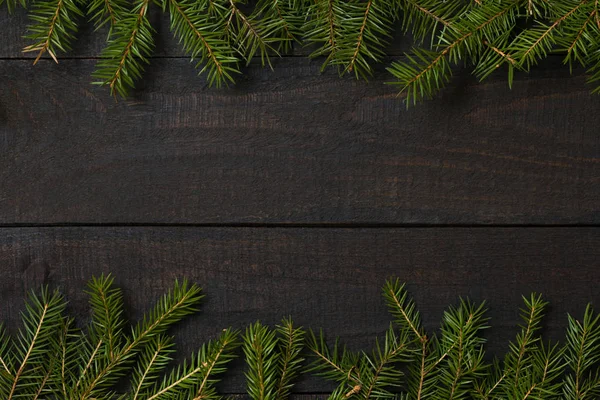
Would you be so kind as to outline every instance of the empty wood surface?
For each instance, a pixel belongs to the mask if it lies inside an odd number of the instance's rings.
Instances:
[[[548,337],[557,338],[564,332],[567,311],[579,316],[588,302],[600,302],[596,284],[600,279],[600,228],[417,228],[395,229],[266,228],[125,227],[119,228],[65,227],[61,228],[0,228],[0,265],[4,266],[0,285],[0,319],[15,327],[25,293],[44,284],[60,287],[69,298],[71,310],[83,321],[89,313],[83,286],[93,276],[112,271],[116,283],[124,289],[130,317],[135,320],[178,278],[186,277],[204,287],[207,296],[200,314],[191,318],[177,329],[178,347],[183,355],[193,351],[202,341],[215,336],[225,326],[240,328],[258,319],[269,324],[277,323],[282,317],[291,315],[297,323],[307,327],[322,328],[330,338],[338,335],[354,349],[368,349],[391,321],[380,292],[386,278],[395,277],[407,282],[422,313],[424,324],[431,329],[439,325],[444,308],[464,296],[478,302],[487,300],[493,329],[488,331],[489,351],[497,354],[506,349],[507,342],[516,334],[521,295],[541,291],[552,304],[546,323]],[[241,368],[236,372],[224,389],[234,393],[244,392]],[[310,378],[300,387],[300,391],[317,392],[327,387],[322,381]]]
[[[92,223],[233,224],[241,223],[362,224],[597,224],[600,220],[600,185],[600,97],[590,95],[581,70],[572,77],[558,59],[516,80],[512,91],[507,88],[504,75],[479,84],[465,71],[438,98],[407,110],[393,87],[384,84],[390,77],[382,70],[368,83],[339,78],[335,72],[319,74],[319,64],[298,57],[278,60],[273,71],[252,64],[235,87],[210,90],[185,59],[154,59],[140,88],[127,100],[114,101],[106,88],[93,87],[89,83],[95,60],[62,60],[59,65],[44,60],[34,67],[29,60],[0,60],[0,144],[3,150],[0,159],[0,224]]]

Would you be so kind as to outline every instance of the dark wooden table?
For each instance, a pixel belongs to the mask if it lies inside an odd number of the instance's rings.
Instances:
[[[407,110],[393,88],[383,84],[390,78],[381,66],[369,84],[338,76],[334,70],[319,74],[320,63],[292,56],[274,60],[274,71],[251,65],[235,87],[211,90],[169,37],[167,22],[159,18],[157,54],[139,87],[129,99],[115,102],[106,89],[90,86],[90,76],[105,35],[84,30],[72,53],[55,64],[46,58],[34,67],[30,54],[22,54],[25,19],[21,12],[11,17],[0,10],[0,288],[0,318],[15,328],[25,292],[45,284],[61,287],[71,300],[70,308],[83,319],[88,314],[83,285],[90,277],[111,271],[126,294],[131,318],[137,318],[177,277],[186,277],[203,285],[208,296],[202,313],[178,327],[179,350],[185,355],[226,326],[240,327],[257,319],[270,324],[289,314],[304,326],[322,327],[329,336],[339,335],[353,348],[368,347],[390,321],[379,292],[386,278],[394,276],[408,282],[428,327],[436,327],[445,307],[461,295],[488,302],[494,330],[488,333],[490,351],[500,351],[515,333],[522,293],[541,291],[552,304],[546,323],[548,338],[562,334],[568,311],[580,315],[586,303],[600,301],[600,97],[590,95],[583,71],[575,69],[572,78],[560,58],[551,58],[529,75],[517,75],[512,92],[500,74],[481,84],[464,71],[436,99]],[[330,387],[318,379],[307,379],[297,388],[300,393],[321,393]],[[239,393],[244,390],[241,368],[223,386],[224,392]],[[390,49],[391,57],[399,57],[408,44],[399,38]]]

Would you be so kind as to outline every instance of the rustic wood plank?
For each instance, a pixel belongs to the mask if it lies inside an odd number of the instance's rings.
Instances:
[[[436,99],[407,110],[393,88],[384,84],[390,77],[382,70],[369,84],[339,77],[333,72],[319,75],[319,64],[296,58],[277,61],[274,72],[252,65],[236,87],[210,90],[185,59],[154,60],[139,88],[128,100],[115,101],[105,90],[88,84],[95,61],[65,60],[58,65],[43,61],[33,69],[28,61],[0,61],[0,187],[0,224],[99,223],[235,224],[240,223],[487,224],[600,224],[600,134],[600,97],[591,96],[579,70],[573,78],[559,62],[549,64],[529,76],[518,76],[511,92],[501,76],[479,84],[467,73],[460,74],[449,88]]]
[[[297,323],[315,328],[322,327],[330,337],[338,335],[354,349],[367,347],[386,329],[389,318],[380,294],[385,278],[395,276],[407,282],[423,315],[424,324],[431,329],[438,326],[444,307],[457,301],[459,294],[477,301],[487,299],[493,329],[488,331],[489,351],[500,353],[516,332],[521,295],[533,291],[542,292],[552,305],[546,322],[548,338],[556,338],[562,334],[568,311],[580,316],[587,302],[600,302],[597,284],[600,279],[600,228],[428,228],[382,229],[133,227],[111,228],[66,227],[62,228],[0,228],[0,264],[3,270],[0,280],[0,318],[14,329],[25,293],[44,284],[61,287],[70,299],[70,307],[79,318],[87,316],[86,298],[82,293],[83,284],[92,276],[112,272],[117,282],[124,290],[130,316],[135,319],[178,278],[185,277],[204,286],[207,298],[200,314],[191,318],[177,329],[179,348],[185,355],[226,326],[241,327],[258,319],[272,325],[283,316],[292,315]],[[233,378],[226,383],[225,390],[235,393],[243,392],[242,368],[237,368]],[[328,388],[322,381],[312,379],[303,382],[299,391],[319,392]]]

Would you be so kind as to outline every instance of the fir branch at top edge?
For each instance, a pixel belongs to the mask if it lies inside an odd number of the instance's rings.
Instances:
[[[147,57],[149,57],[154,46],[153,35],[153,30],[146,16],[151,0],[138,0],[136,6],[130,14],[117,22],[107,45],[101,54],[101,58],[93,76],[99,79],[95,84],[109,86],[112,95],[118,94],[125,98],[129,89],[134,87],[135,80],[141,77],[143,70],[142,63],[147,63]]]
[[[34,61],[35,65],[40,59],[46,53],[58,64],[56,52],[59,50],[65,52],[70,50],[70,43],[74,38],[74,34],[77,30],[77,24],[76,19],[83,15],[75,0],[49,0],[35,2],[33,7],[30,12],[30,16],[35,22],[28,26],[28,31],[26,38],[35,42],[23,48],[23,52],[39,52]]]
[[[213,16],[211,12],[212,2],[208,5],[208,9],[198,11],[196,3],[187,3],[183,0],[163,0],[168,3],[171,16],[171,29],[182,45],[184,51],[194,59],[199,58],[197,66],[202,68],[200,73],[207,72],[207,79],[210,85],[215,84],[218,88],[222,83],[235,82],[232,74],[239,73],[238,65],[239,61],[226,38],[226,27],[220,16]]]

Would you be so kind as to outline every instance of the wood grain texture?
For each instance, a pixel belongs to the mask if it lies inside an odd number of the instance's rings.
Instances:
[[[0,318],[14,328],[25,293],[44,284],[61,287],[67,295],[75,315],[84,318],[87,314],[86,298],[82,293],[83,284],[92,276],[112,271],[117,282],[124,290],[130,317],[135,319],[178,278],[186,277],[204,287],[207,297],[200,314],[188,320],[176,330],[180,350],[185,355],[226,326],[241,327],[257,319],[269,324],[277,323],[283,316],[292,315],[297,323],[315,328],[322,327],[329,337],[339,335],[352,349],[366,348],[374,343],[374,337],[384,332],[390,319],[380,294],[385,279],[394,276],[407,282],[423,315],[424,324],[430,329],[438,326],[445,306],[456,303],[458,296],[467,296],[476,302],[487,299],[493,329],[488,331],[489,351],[501,352],[516,332],[521,295],[533,291],[542,292],[552,305],[546,322],[548,338],[556,338],[562,334],[568,311],[580,316],[587,302],[600,302],[597,284],[600,279],[600,228],[417,228],[399,229],[241,228],[142,227],[114,228],[0,228],[0,262],[3,272],[0,278]],[[298,390],[306,392],[320,392],[330,388],[318,379],[304,381]],[[236,368],[236,374],[224,387],[234,393],[243,392],[242,368]]]
[[[274,71],[251,66],[235,87],[210,90],[185,59],[157,59],[152,63],[140,88],[129,100],[116,102],[105,90],[88,84],[94,60],[63,60],[58,66],[46,61],[33,68],[28,61],[0,61],[0,187],[0,224],[96,223],[227,224],[247,223],[486,224],[599,224],[600,199],[600,97],[591,97],[579,71],[572,78],[559,62],[549,64],[529,76],[517,76],[512,92],[507,88],[503,75],[480,84],[464,72],[436,99],[408,110],[395,95],[396,89],[384,84],[390,77],[381,70],[369,84],[340,78],[334,73],[319,74],[319,65],[297,57],[276,61]]]

